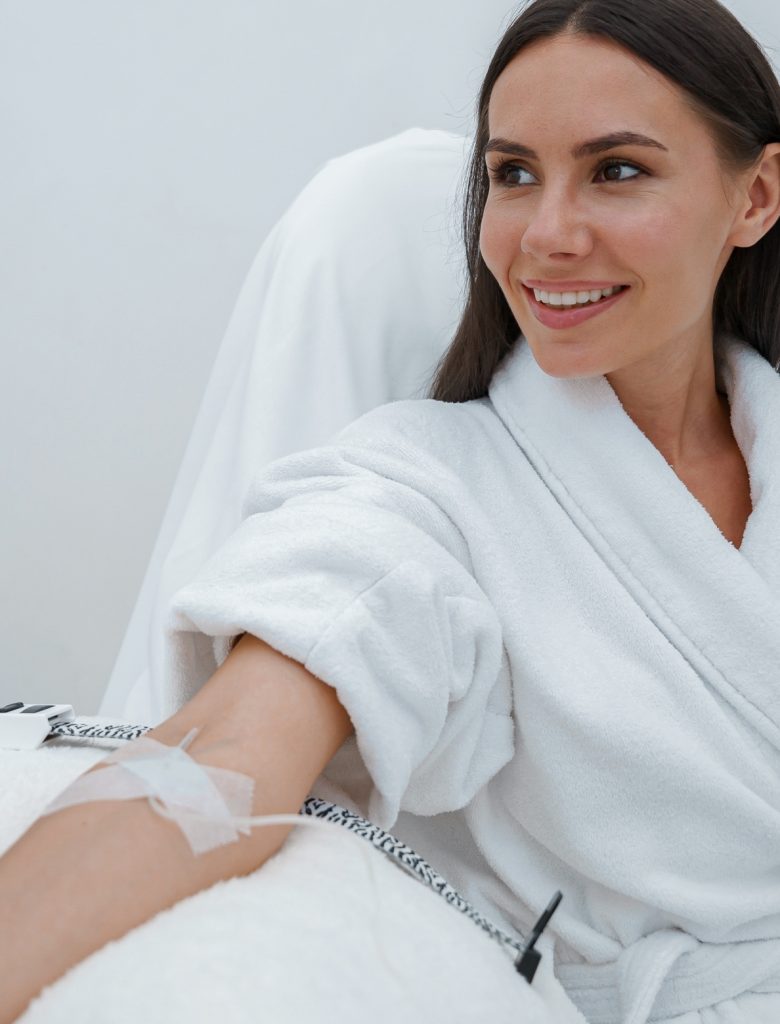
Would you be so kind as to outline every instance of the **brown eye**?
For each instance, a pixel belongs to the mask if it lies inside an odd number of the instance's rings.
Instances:
[[[599,169],[598,174],[604,175],[605,180],[609,182],[620,182],[633,180],[644,172],[639,168],[632,164],[624,161],[613,161],[603,164]],[[621,172],[625,167],[637,173],[622,177]]]
[[[529,182],[517,179],[514,175],[531,174],[525,168],[511,161],[503,161],[493,168],[488,165],[488,172],[490,179],[499,184],[504,185],[509,187],[529,184]]]

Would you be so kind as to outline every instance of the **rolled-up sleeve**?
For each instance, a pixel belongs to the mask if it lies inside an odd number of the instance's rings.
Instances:
[[[335,444],[279,459],[260,472],[247,498],[244,522],[194,579],[173,597],[168,631],[168,670],[171,711],[190,698],[226,657],[233,637],[244,632],[257,636],[335,688],[355,727],[354,742],[367,777],[364,807],[372,821],[389,828],[401,810],[430,815],[463,807],[513,755],[510,685],[498,616],[470,570],[467,541],[452,519],[428,491],[444,493],[453,483],[440,463],[394,439],[356,445],[349,429]]]

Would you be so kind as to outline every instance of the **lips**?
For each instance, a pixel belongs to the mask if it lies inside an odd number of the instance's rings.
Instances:
[[[630,291],[630,287],[626,286],[619,292],[607,298],[603,298],[596,302],[579,308],[569,307],[554,307],[541,304],[536,300],[533,289],[523,284],[524,291],[528,297],[529,304],[537,320],[545,326],[556,329],[564,329],[577,326],[594,317],[604,314],[620,301]],[[559,284],[555,290],[565,290]]]

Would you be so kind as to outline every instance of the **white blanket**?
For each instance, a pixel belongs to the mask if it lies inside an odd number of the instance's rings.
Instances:
[[[235,1024],[303,1024],[365,1024],[366,1020],[381,1022],[475,1022],[486,1018],[504,1024],[584,1024],[552,975],[552,957],[545,956],[531,987],[518,975],[504,950],[461,913],[387,860],[363,840],[333,825],[294,829],[277,856],[252,875],[220,883],[181,902],[93,954],[44,991],[19,1019],[20,1024]],[[46,803],[108,751],[58,740],[37,751],[0,751],[0,853],[7,848],[32,822]],[[74,899],[89,900],[89,892],[74,893]]]
[[[753,509],[739,552],[622,408],[606,378],[557,379],[541,372],[522,337],[493,378],[488,397],[468,403],[398,402],[362,416],[327,446],[280,460],[260,472],[249,494],[241,527],[173,602],[166,702],[174,710],[210,676],[238,631],[254,633],[336,688],[357,729],[333,760],[314,790],[393,831],[434,864],[479,910],[524,933],[557,888],[565,898],[550,927],[556,938],[556,973],[588,1019],[609,1024],[643,1024],[693,1014],[704,1022],[713,1007],[764,995],[780,1011],[780,377],[760,355],[735,338],[718,342],[718,379],[729,398],[733,428],[749,469]]]

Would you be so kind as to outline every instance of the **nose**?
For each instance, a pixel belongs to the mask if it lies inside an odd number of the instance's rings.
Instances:
[[[539,260],[554,257],[575,257],[580,258],[589,254],[593,247],[592,233],[583,210],[572,196],[562,190],[547,189],[540,195],[531,210],[521,237],[521,251]]]

